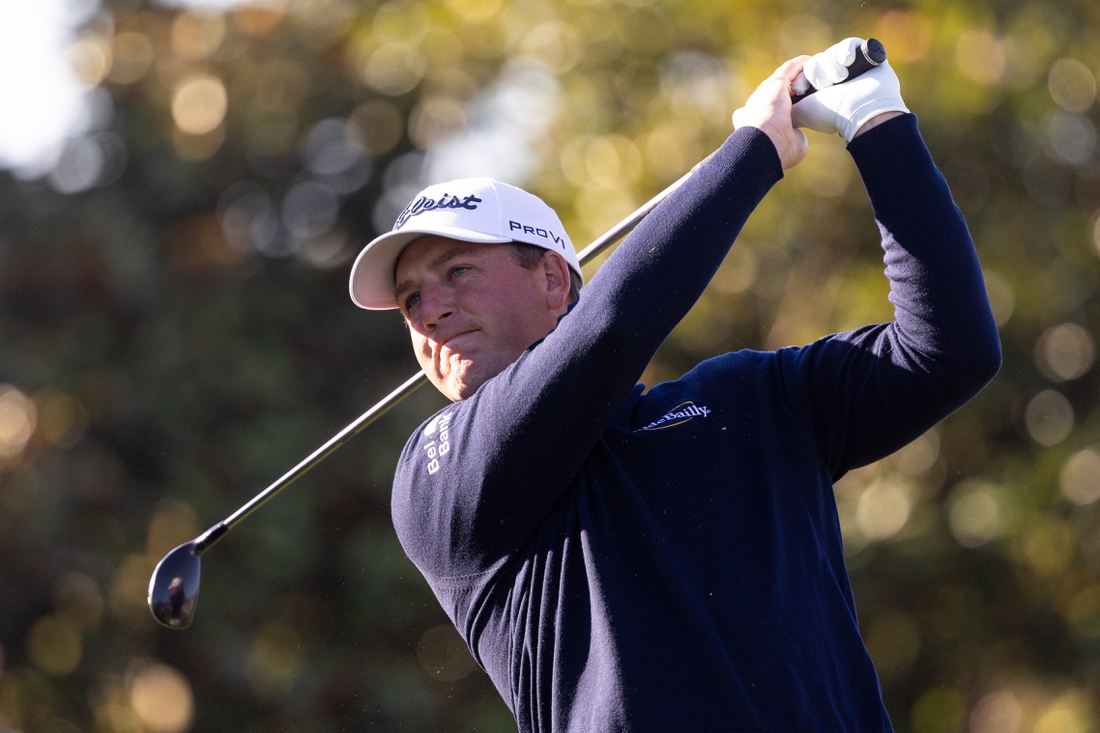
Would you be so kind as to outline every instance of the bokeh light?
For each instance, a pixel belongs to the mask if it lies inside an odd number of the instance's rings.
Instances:
[[[383,41],[393,41],[416,45],[422,42],[426,39],[431,28],[432,20],[431,13],[423,3],[412,0],[390,0],[378,7],[373,20],[373,37]]]
[[[709,54],[699,51],[681,51],[662,61],[659,71],[660,90],[674,110],[694,107],[699,108],[717,107],[723,110],[729,106],[727,92],[729,85],[727,70],[720,60]]]
[[[20,391],[11,385],[0,384],[0,461],[10,461],[20,456],[35,430],[37,419],[37,413],[34,403]]]
[[[889,56],[892,64],[917,62],[925,58],[931,49],[933,37],[933,23],[917,12],[909,11],[890,10],[884,14],[880,21],[876,36],[889,50]]]
[[[418,147],[426,149],[444,142],[465,131],[467,120],[466,111],[459,101],[447,96],[434,96],[422,99],[410,114],[409,123],[409,137]]]
[[[1093,338],[1085,328],[1073,323],[1066,323],[1052,327],[1044,332],[1036,342],[1034,359],[1038,368],[1048,379],[1057,382],[1067,381],[1079,378],[1088,372],[1095,360],[1095,346]]]
[[[316,181],[303,181],[290,188],[284,197],[281,208],[281,218],[286,228],[294,238],[302,240],[321,236],[329,232],[335,224],[339,211],[339,198],[329,185]]]
[[[601,188],[616,189],[631,185],[637,181],[642,171],[642,157],[636,145],[627,138],[620,136],[602,136],[583,135],[572,138],[564,145],[560,157],[561,170],[569,181],[575,185],[582,186],[592,183]]]
[[[520,47],[525,54],[542,62],[556,74],[565,74],[575,66],[581,59],[584,51],[579,32],[568,24],[556,20],[542,23],[530,30],[523,38]]]
[[[144,553],[135,553],[124,557],[115,571],[108,598],[108,604],[112,618],[131,628],[149,628],[154,623],[147,604],[149,582],[158,559]]]
[[[182,81],[175,89],[172,99],[172,115],[178,129],[186,134],[198,136],[213,132],[223,123],[228,107],[228,97],[223,82],[216,77],[204,74],[190,77]]]
[[[227,187],[219,199],[219,207],[222,230],[229,245],[242,254],[255,250],[264,253],[270,250],[277,251],[275,247],[280,228],[278,213],[271,196],[259,185],[251,182],[240,182]]]
[[[239,2],[233,10],[232,16],[235,27],[247,35],[256,38],[263,38],[276,29],[284,18],[286,6],[285,0],[250,0],[246,2]]]
[[[1015,309],[1015,292],[1010,282],[1001,274],[988,269],[983,269],[986,288],[994,318],[998,326],[1004,325],[1011,317]]]
[[[1040,392],[1028,401],[1024,414],[1025,427],[1029,436],[1037,443],[1044,446],[1052,446],[1058,444],[1070,434],[1074,425],[1074,410],[1068,399],[1058,391],[1048,389]]]
[[[362,143],[366,151],[375,156],[382,156],[391,152],[399,142],[405,127],[402,115],[398,108],[386,100],[375,100],[362,104],[352,114],[348,122],[356,128],[356,136]]]
[[[106,77],[109,82],[120,85],[132,84],[143,78],[150,68],[154,59],[154,49],[152,43],[145,34],[133,31],[121,32],[114,37],[111,43],[111,51],[112,63]]]
[[[1080,637],[1090,640],[1100,638],[1100,584],[1091,584],[1076,592],[1065,609],[1065,617],[1073,625],[1075,633]]]
[[[836,42],[833,29],[818,15],[808,12],[786,14],[778,32],[778,55],[784,59],[811,52],[810,49],[824,49]]]
[[[337,176],[355,167],[364,156],[365,151],[358,129],[343,118],[329,118],[315,123],[303,138],[301,145],[301,156],[308,169],[319,176]]]
[[[194,701],[191,685],[181,673],[171,666],[160,663],[153,663],[141,667],[133,674],[129,684],[129,702],[140,723],[152,733],[182,733],[190,728],[194,712]]]
[[[72,447],[81,440],[88,426],[89,418],[87,410],[83,403],[71,395],[53,390],[47,389],[35,394],[34,399],[37,415],[37,430],[45,440],[61,447]]]
[[[957,542],[964,547],[975,547],[983,545],[999,536],[1004,521],[1001,505],[1001,492],[996,486],[978,481],[967,481],[953,489],[948,511],[948,520],[951,531]]]
[[[903,485],[892,481],[880,481],[866,490],[860,498],[856,510],[856,517],[859,528],[866,537],[873,540],[884,540],[894,536],[904,527],[909,518],[912,507],[912,502],[909,493]]]
[[[108,152],[97,137],[86,136],[68,140],[63,147],[60,156],[48,178],[54,189],[63,194],[74,194],[90,189],[97,185],[108,165]]]
[[[107,75],[112,63],[111,48],[98,39],[92,38],[83,38],[70,45],[67,51],[68,61],[78,81],[85,86],[90,88],[99,84]]]
[[[1068,165],[1077,167],[1085,165],[1091,160],[1096,150],[1098,135],[1096,125],[1086,116],[1057,109],[1045,118],[1045,127],[1049,149],[1056,159]]]
[[[1053,577],[1064,572],[1071,561],[1075,550],[1075,544],[1072,531],[1062,519],[1052,516],[1045,516],[1034,519],[1023,536],[1023,552],[1026,562],[1035,573],[1042,577]]]
[[[412,90],[421,81],[426,69],[426,60],[423,54],[408,44],[397,42],[392,42],[383,45],[371,53],[363,66],[361,71],[364,82],[373,89],[390,96],[399,96]]]
[[[1087,733],[1093,729],[1096,718],[1094,698],[1090,693],[1084,690],[1071,690],[1058,698],[1039,718],[1032,729],[1034,733]]]
[[[52,675],[63,676],[72,673],[80,663],[83,652],[81,637],[76,629],[67,619],[55,616],[45,616],[36,621],[30,630],[27,640],[27,655],[36,667]]]
[[[1053,62],[1048,77],[1048,88],[1053,99],[1064,110],[1074,113],[1084,113],[1091,107],[1096,98],[1096,80],[1088,67],[1076,59],[1064,58]]]
[[[1023,717],[1023,709],[1017,697],[1010,690],[1000,690],[983,696],[972,709],[969,719],[970,733],[1020,733]]]
[[[697,132],[690,123],[683,121],[659,124],[646,135],[643,151],[646,169],[659,180],[663,182],[670,182],[678,178],[701,158],[702,152],[697,137]]]
[[[149,555],[153,557],[161,557],[172,549],[196,537],[200,531],[198,517],[194,509],[187,503],[174,499],[163,499],[157,506],[150,522],[147,537],[147,547]]]
[[[970,29],[961,33],[957,42],[955,57],[958,70],[966,78],[983,85],[994,85],[1000,82],[1005,70],[1006,58],[1003,43],[989,31],[982,29]]]
[[[1094,446],[1080,451],[1071,456],[1064,464],[1060,473],[1059,484],[1063,496],[1074,504],[1083,506],[1096,502],[1100,497],[1100,448]]]
[[[938,429],[932,429],[927,432],[894,454],[894,462],[900,472],[907,476],[918,476],[930,470],[939,458],[941,444],[940,435]]]
[[[227,23],[223,14],[197,10],[183,12],[178,15],[172,25],[170,34],[172,50],[180,57],[191,60],[201,60],[215,52],[224,41],[227,31]]]
[[[447,6],[466,21],[473,23],[486,23],[495,17],[500,10],[503,0],[446,0]]]

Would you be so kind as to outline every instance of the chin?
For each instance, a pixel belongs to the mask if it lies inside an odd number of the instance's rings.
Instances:
[[[446,390],[442,390],[447,397],[453,402],[464,400],[474,395],[484,382],[484,380],[472,384],[468,382],[464,382],[460,384],[448,384]]]
[[[434,376],[431,380],[441,392],[453,402],[461,401],[473,396],[482,385],[506,369],[513,362],[500,359],[490,359],[484,358],[475,362],[471,359],[466,359],[452,366],[456,367],[447,374]]]
[[[477,391],[492,375],[480,377],[466,373],[460,377],[441,380],[437,385],[440,391],[453,402],[461,401],[473,396]]]

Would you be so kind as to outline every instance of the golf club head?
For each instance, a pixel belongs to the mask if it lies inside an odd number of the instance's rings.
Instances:
[[[157,621],[168,628],[179,629],[187,628],[192,621],[196,609],[200,575],[200,559],[196,551],[196,541],[191,541],[175,548],[162,559],[155,569],[150,580],[148,601],[152,614]]]

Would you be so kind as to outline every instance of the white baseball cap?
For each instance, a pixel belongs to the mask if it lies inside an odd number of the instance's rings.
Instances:
[[[523,242],[556,252],[563,256],[571,269],[581,276],[581,270],[574,247],[557,214],[539,198],[523,190],[490,178],[468,178],[430,186],[419,193],[398,217],[391,231],[374,239],[359,254],[352,268],[350,280],[350,294],[353,301],[362,308],[376,310],[394,309],[399,307],[395,299],[395,265],[400,254],[411,241],[426,235],[436,235],[466,242],[481,243]]]

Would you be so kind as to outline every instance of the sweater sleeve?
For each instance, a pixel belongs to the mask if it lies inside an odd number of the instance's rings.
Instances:
[[[998,372],[1001,358],[1000,345],[975,248],[964,220],[920,136],[914,115],[904,115],[881,125],[854,139],[849,147],[870,196],[882,240],[895,321],[825,338],[805,348],[782,350],[777,361],[794,409],[803,411],[812,424],[824,459],[836,479],[849,469],[872,462],[900,448],[969,400]]]
[[[560,499],[661,343],[702,294],[753,209],[782,174],[777,152],[765,134],[753,128],[742,128],[631,233],[583,290],[578,303],[555,330],[469,398],[448,407],[409,439],[395,475],[392,511],[397,532],[409,556],[422,569],[439,577],[479,573],[524,545]]]

